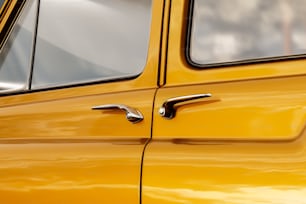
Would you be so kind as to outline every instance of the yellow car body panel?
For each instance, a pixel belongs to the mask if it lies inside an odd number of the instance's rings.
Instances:
[[[72,97],[62,97],[59,92],[66,92],[67,90],[46,91],[44,94],[36,93],[3,97],[8,100],[13,100],[12,105],[1,106],[0,143],[1,150],[0,163],[1,172],[0,177],[0,195],[3,202],[10,203],[130,203],[139,203],[141,162],[144,147],[151,134],[151,128],[152,106],[155,89],[137,90],[128,92],[108,93],[103,94],[103,84],[99,89],[101,94],[95,95]],[[91,110],[93,106],[109,104],[120,103],[136,108],[142,113],[144,120],[136,124],[132,124],[126,118],[125,112],[120,110]],[[22,102],[23,97],[27,98],[31,95],[41,98],[40,102]],[[50,99],[53,92],[57,92],[58,98],[44,101],[41,96],[50,93]]]
[[[138,91],[107,94],[59,99],[55,100],[31,103],[23,103],[12,106],[2,107],[1,110],[0,138],[7,139],[19,139],[23,140],[34,139],[88,139],[92,138],[107,139],[150,138],[152,102],[155,91],[153,88],[150,90],[142,90]],[[101,105],[112,104],[118,104],[118,102],[132,107],[136,107],[143,115],[145,119],[141,122],[137,124],[132,124],[126,119],[125,112],[121,110],[92,110],[92,107]]]
[[[300,59],[258,63],[205,69],[196,69],[187,63],[184,51],[185,47],[189,0],[168,1],[154,0],[147,63],[142,74],[132,79],[56,89],[9,95],[0,97],[0,197],[2,203],[37,203],[41,204],[62,203],[124,203],[161,204],[201,203],[209,204],[218,203],[241,204],[250,203],[283,204],[292,203],[303,204],[306,199],[306,127],[306,59]],[[213,99],[186,102],[177,107],[176,116],[169,120],[160,116],[160,108],[166,100],[176,97],[207,93],[212,94]],[[144,115],[144,121],[133,124],[126,120],[125,112],[118,110],[92,110],[92,107],[106,104],[124,104],[138,109]]]
[[[158,203],[162,204],[197,203],[201,204],[226,203],[230,204],[261,203],[271,204],[276,203],[304,203],[306,199],[305,177],[306,159],[305,155],[306,141],[306,78],[305,59],[285,60],[212,68],[197,69],[188,64],[185,55],[186,32],[189,1],[171,1],[167,54],[164,58],[167,66],[163,71],[165,76],[164,86],[157,91],[155,103],[152,139],[148,145],[144,154],[142,203],[149,204]],[[170,119],[163,118],[159,113],[162,106],[167,100],[177,97],[208,93],[212,95],[212,99],[188,101],[176,106],[176,114],[174,118]]]
[[[306,143],[306,135],[305,130],[298,139],[291,142],[235,142],[184,140],[177,139],[167,140],[154,140],[146,149],[143,173],[143,197],[142,202],[148,204],[158,203],[163,204],[177,204],[182,203],[205,204],[213,204],[217,203],[228,204],[260,203],[271,204],[304,203],[306,199],[305,177],[306,159],[305,155]]]
[[[71,139],[69,140],[57,139],[24,140],[24,139],[5,141],[1,140],[0,149],[1,172],[0,179],[0,188],[1,202],[6,203],[37,203],[41,204],[64,203],[139,203],[140,163],[145,140],[131,139],[119,139],[110,140],[100,139],[87,139],[81,140]]]
[[[265,140],[269,141],[286,140],[292,140],[298,137],[305,127],[306,121],[306,75],[304,76],[298,76],[277,78],[227,82],[225,83],[214,83],[175,87],[162,88],[158,91],[156,99],[153,138],[173,139],[174,138],[196,139],[225,140]],[[177,107],[176,115],[173,119],[168,120],[158,115],[159,109],[166,100],[170,98],[203,93],[208,93],[212,94],[212,99],[208,98],[203,101],[192,101]]]
[[[152,8],[152,18],[147,62],[143,72],[136,78],[105,83],[85,84],[80,86],[30,92],[29,93],[15,94],[0,97],[0,184],[0,195],[2,203],[117,203],[140,203],[140,182],[142,154],[147,141],[151,136],[152,110],[157,85],[160,43],[163,7],[163,0],[154,0]],[[120,110],[92,110],[92,107],[107,104],[122,104],[138,109],[144,117],[143,121],[133,124],[127,120],[125,112]]]

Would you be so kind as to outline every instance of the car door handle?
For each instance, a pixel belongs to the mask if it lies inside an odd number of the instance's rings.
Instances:
[[[120,104],[107,104],[105,105],[101,105],[92,107],[92,110],[107,110],[116,109],[124,111],[126,115],[127,120],[133,123],[137,123],[142,121],[144,118],[140,111],[134,108],[130,107],[126,105]]]
[[[178,106],[185,105],[182,103],[187,102],[188,104],[189,100],[191,103],[205,101],[218,101],[219,99],[215,97],[212,97],[212,94],[208,93],[204,93],[206,94],[198,94],[182,96],[171,98],[167,99],[162,105],[159,110],[159,114],[163,117],[167,119],[171,119],[175,117],[176,114],[176,110]],[[198,100],[196,101],[191,101],[193,100]]]

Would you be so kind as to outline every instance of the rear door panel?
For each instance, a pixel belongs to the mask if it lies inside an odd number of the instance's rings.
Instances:
[[[204,93],[208,93],[212,94],[212,100],[208,99],[203,101],[194,100],[177,107],[176,117],[170,120],[166,120],[157,114],[154,121],[156,126],[155,132],[156,136],[163,138],[190,138],[218,140],[264,140],[268,141],[283,140],[291,140],[297,138],[304,129],[306,121],[306,96],[305,92],[306,88],[306,76],[294,76],[287,77],[238,81],[218,83],[211,83],[178,87],[169,87],[161,89],[157,95],[157,104],[154,112],[158,114],[158,109],[162,106],[163,102],[170,98],[181,96]]]
[[[185,55],[187,19],[189,1],[172,1],[170,11],[169,36],[167,55],[166,54],[165,85],[157,91],[154,115],[152,140],[147,147],[144,156],[143,179],[143,203],[149,204],[154,203],[172,204],[177,203],[286,203],[304,203],[306,198],[305,187],[305,161],[306,135],[305,129],[306,121],[306,72],[304,59],[289,60],[238,65],[230,65],[222,67],[198,69],[188,64]],[[211,93],[217,100],[192,101],[186,102],[177,107],[176,116],[171,120],[161,117],[159,112],[160,108],[166,100],[176,97]]]

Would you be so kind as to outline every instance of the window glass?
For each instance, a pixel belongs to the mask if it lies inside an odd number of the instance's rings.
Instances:
[[[29,1],[22,12],[20,17],[17,21],[8,39],[1,50],[0,55],[0,93],[4,92],[13,91],[17,90],[24,89],[26,86],[30,71],[30,64],[32,55],[33,39],[34,35],[37,3],[36,1]]]
[[[306,5],[304,0],[223,0],[194,0],[193,11],[193,16],[190,41],[190,51],[189,56],[192,62],[199,64],[208,64],[230,62],[237,62],[245,60],[249,60],[276,57],[281,57],[306,53]]]
[[[40,88],[73,84],[93,81],[113,79],[135,76],[141,73],[145,65],[146,61],[148,46],[151,12],[151,0],[114,0],[108,1],[102,0],[71,0],[65,1],[41,0],[40,15],[33,75],[32,88]]]

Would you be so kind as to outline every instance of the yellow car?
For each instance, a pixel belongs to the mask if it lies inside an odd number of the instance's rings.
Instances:
[[[203,204],[227,203],[232,204],[260,203],[275,204],[303,204],[306,200],[306,19],[306,3],[302,0],[277,0],[273,1],[257,0],[96,0],[0,0],[0,203],[12,204],[19,203],[45,204],[58,203],[83,203],[180,204],[184,203]]]

